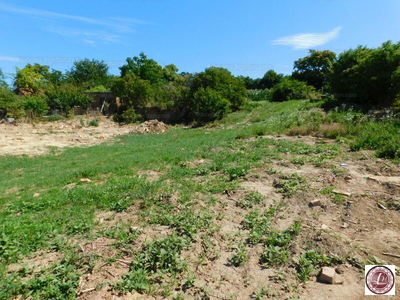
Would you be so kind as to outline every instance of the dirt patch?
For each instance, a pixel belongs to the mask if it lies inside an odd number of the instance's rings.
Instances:
[[[40,272],[41,270],[51,266],[54,263],[62,259],[63,254],[58,252],[52,252],[50,251],[48,252],[41,250],[30,255],[30,258],[25,258],[21,261],[17,263],[12,264],[8,266],[8,272],[16,272],[25,267],[26,267],[34,272]]]
[[[48,153],[53,149],[69,147],[85,147],[98,144],[116,136],[132,133],[163,133],[168,131],[168,126],[165,124],[156,120],[147,121],[139,125],[120,125],[103,116],[92,117],[82,116],[76,116],[75,118],[66,121],[42,122],[33,124],[25,123],[19,123],[18,125],[4,124],[0,124],[0,155],[27,155],[31,156],[40,155]],[[90,121],[97,120],[98,126],[89,126]]]

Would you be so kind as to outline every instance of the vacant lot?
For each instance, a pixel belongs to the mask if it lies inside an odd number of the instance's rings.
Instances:
[[[29,154],[20,156],[5,155],[0,158],[1,173],[0,202],[0,299],[273,299],[326,299],[364,299],[363,269],[366,264],[400,264],[400,168],[396,163],[374,157],[371,151],[352,152],[344,143],[312,136],[258,135],[254,137],[243,136],[246,123],[230,124],[198,129],[172,128],[162,134],[134,134],[115,136],[137,130],[132,126],[123,128],[100,119],[99,127],[86,126],[78,120],[51,124],[7,126],[1,127],[1,151],[14,148],[13,154]],[[318,282],[317,276],[322,266],[336,267],[339,284],[331,285]],[[32,153],[24,144],[34,140],[48,139]],[[67,148],[60,152],[62,146],[91,146],[83,148]],[[49,144],[61,136],[65,139],[59,144]],[[85,143],[70,140],[79,136]]]

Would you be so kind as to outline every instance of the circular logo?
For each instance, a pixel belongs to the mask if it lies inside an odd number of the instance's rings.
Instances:
[[[390,269],[384,266],[375,266],[369,270],[366,276],[366,284],[368,288],[372,293],[377,294],[385,294],[389,292],[393,287],[395,279],[394,275]]]

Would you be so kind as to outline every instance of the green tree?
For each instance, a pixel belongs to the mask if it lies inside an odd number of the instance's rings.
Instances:
[[[16,74],[14,84],[14,86],[18,88],[31,89],[33,93],[40,93],[48,84],[49,66],[46,66],[38,64],[30,65],[32,64],[28,64],[22,69],[16,68]]]
[[[24,115],[23,106],[23,101],[22,101],[20,96],[18,96],[9,89],[4,87],[0,87],[0,118],[9,117],[18,118]]]
[[[176,73],[180,70],[173,64],[168,64],[170,65],[166,65],[163,69],[163,76],[165,80],[170,81],[174,81],[181,75],[179,75]]]
[[[244,77],[245,76],[238,76],[237,78],[241,81],[242,81],[245,86],[245,87],[247,90],[260,89],[259,84],[260,86],[260,78],[254,79],[248,76]]]
[[[50,84],[51,84],[54,86],[58,86],[62,85],[67,84],[67,78],[65,74],[58,70],[52,69],[46,76],[46,78]]]
[[[110,86],[110,82],[109,69],[108,65],[104,61],[94,60],[95,59],[90,60],[86,58],[84,60],[78,61],[74,63],[70,71],[67,72],[67,77],[70,83],[84,90],[88,90],[94,87],[101,85],[108,87]]]
[[[8,85],[6,81],[5,80],[5,76],[2,70],[0,68],[0,88],[8,88]]]
[[[164,72],[162,67],[158,63],[152,59],[148,59],[146,55],[142,51],[139,56],[139,57],[135,56],[135,57],[126,59],[127,64],[120,67],[121,73],[121,77],[125,77],[128,74],[133,73],[139,78],[143,80],[148,80],[151,84],[158,83],[163,80],[164,76]],[[170,66],[168,69],[169,70],[173,69]]]
[[[199,73],[194,76],[191,88],[191,93],[192,97],[201,87],[205,90],[208,88],[212,89],[219,93],[220,93],[221,97],[228,100],[232,109],[235,110],[244,104],[246,93],[246,89],[244,83],[239,79],[232,75],[227,69],[214,67],[210,67],[203,72]]]
[[[210,121],[222,118],[225,115],[230,112],[231,105],[228,99],[224,98],[219,92],[209,87],[205,88],[201,87],[193,94],[193,108],[194,118],[199,121]]]
[[[265,73],[265,75],[260,80],[257,88],[260,89],[270,89],[274,87],[277,84],[281,82],[284,76],[282,75],[284,74],[279,74],[273,70],[270,70]]]
[[[344,102],[352,102],[371,106],[389,106],[395,102],[400,96],[400,43],[394,44],[390,41],[381,44],[383,45],[375,49],[360,46],[355,49],[351,49],[340,54],[333,66],[333,70],[330,79],[330,83],[331,91],[336,98]]]
[[[306,82],[309,85],[311,85],[318,89],[322,89],[328,83],[328,79],[330,74],[332,70],[332,66],[336,59],[336,55],[334,52],[326,50],[325,51],[309,50],[310,55],[300,59],[294,62],[294,70],[292,74],[293,79],[294,79]]]
[[[123,77],[116,80],[112,89],[117,96],[122,98],[126,107],[142,108],[148,106],[152,104],[154,100],[154,91],[151,85],[149,80],[143,80],[133,73],[128,73]]]

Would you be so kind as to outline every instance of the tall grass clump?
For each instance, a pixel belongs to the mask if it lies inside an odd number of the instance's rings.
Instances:
[[[267,89],[263,89],[265,90],[247,90],[247,95],[246,93],[247,98],[253,101],[270,101],[271,99],[271,90]]]
[[[352,150],[357,151],[363,149],[372,150],[376,150],[377,156],[383,158],[396,159],[400,158],[400,139],[398,138],[400,133],[400,120],[385,120],[380,122],[374,121],[370,121],[359,125],[356,129],[356,136],[350,146]]]

